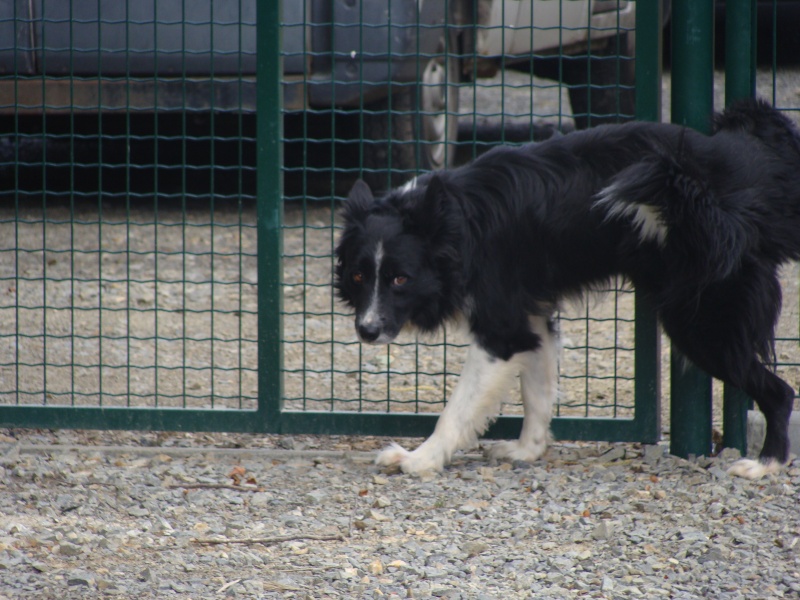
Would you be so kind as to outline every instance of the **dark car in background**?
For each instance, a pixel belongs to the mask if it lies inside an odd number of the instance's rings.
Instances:
[[[335,159],[329,140],[341,138],[341,128],[330,131],[332,110],[353,139],[363,140],[355,165],[376,182],[395,183],[408,177],[408,172],[451,166],[457,141],[460,84],[506,67],[520,68],[567,83],[578,128],[633,114],[634,2],[601,0],[451,0],[447,2],[419,2],[415,0],[283,0],[282,24],[284,88],[283,107],[288,120],[300,116],[300,129],[287,127],[288,140],[311,140],[316,161]],[[139,163],[160,165],[177,153],[181,161],[208,160],[207,151],[186,147],[186,140],[212,138],[220,143],[238,143],[237,161],[253,161],[251,121],[256,111],[256,0],[161,0],[152,3],[127,0],[0,0],[0,136],[17,136],[17,156],[32,161],[38,144],[46,139],[51,176],[57,176],[59,161],[113,165]],[[214,151],[215,165],[229,157],[230,151]],[[77,135],[81,144],[63,147],[66,136]],[[105,140],[100,148],[92,148],[92,139]],[[303,145],[303,164],[307,164],[308,145]],[[171,173],[162,169],[165,186]]]

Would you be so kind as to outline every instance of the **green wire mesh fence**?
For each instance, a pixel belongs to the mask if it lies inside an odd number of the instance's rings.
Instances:
[[[364,178],[377,192],[406,182],[422,171],[463,164],[496,144],[533,142],[577,128],[632,119],[635,115],[632,42],[635,19],[632,3],[597,4],[591,12],[589,3],[452,2],[432,4],[417,13],[410,3],[394,0],[386,11],[362,2],[285,6],[282,27],[294,37],[284,48],[284,82],[290,93],[284,106],[286,207],[284,230],[284,410],[291,411],[382,413],[390,416],[371,432],[401,434],[411,428],[404,416],[440,412],[455,383],[464,357],[466,339],[463,332],[448,330],[428,338],[405,337],[387,348],[362,347],[356,340],[351,316],[337,302],[329,283],[339,225],[336,207],[356,178]],[[561,315],[566,350],[561,365],[563,394],[557,415],[566,417],[633,420],[636,415],[634,298],[630,290],[614,289],[605,303],[592,302]],[[589,437],[620,434],[599,420]],[[520,415],[521,407],[511,399],[503,408],[503,415]],[[654,438],[653,419],[648,432],[644,426],[628,437]],[[651,385],[650,404],[658,404]]]
[[[251,3],[115,2],[43,2],[0,2],[0,114],[2,198],[0,224],[0,404],[4,407],[255,409],[257,396],[257,345],[254,126],[255,5]],[[43,412],[45,423],[79,426],[106,424],[100,413]],[[129,415],[116,427],[159,422]],[[179,426],[198,426],[189,418]]]
[[[290,431],[419,435],[430,429],[457,379],[464,352],[464,333],[448,330],[429,338],[405,338],[384,349],[357,344],[351,317],[335,299],[331,286],[339,204],[356,178],[364,178],[377,192],[406,181],[422,171],[462,164],[499,143],[520,144],[608,122],[661,117],[660,16],[652,6],[633,2],[459,0],[421,3],[409,0],[261,3],[252,0],[128,2],[39,0],[29,3],[0,0],[0,414],[5,425]],[[630,290],[619,287],[562,313],[562,392],[554,429],[561,438],[654,440],[659,435],[659,352],[655,324]],[[789,294],[777,357],[797,383],[797,298]],[[776,63],[759,71],[759,94],[777,99],[785,77]],[[510,398],[494,435],[508,435],[518,424],[519,406]]]

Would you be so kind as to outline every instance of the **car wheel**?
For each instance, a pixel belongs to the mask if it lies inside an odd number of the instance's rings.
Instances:
[[[384,190],[401,184],[419,172],[451,167],[454,161],[458,131],[459,89],[458,85],[460,72],[458,56],[452,53],[433,56],[425,65],[420,75],[420,83],[396,84],[388,97],[365,107],[363,122],[365,141],[363,163],[365,169],[364,178],[374,190]]]
[[[593,51],[589,57],[566,57],[562,80],[568,87],[571,106],[576,128],[581,129],[608,123],[616,123],[632,120],[635,115],[635,89],[634,50],[633,37],[626,33],[610,38],[605,48]]]
[[[576,128],[581,129],[601,124],[624,122],[633,118],[635,111],[635,76],[634,63],[635,47],[634,36],[624,33],[608,39],[604,47],[594,49],[588,54],[541,58],[533,63],[534,75],[559,81],[568,87],[569,97]]]

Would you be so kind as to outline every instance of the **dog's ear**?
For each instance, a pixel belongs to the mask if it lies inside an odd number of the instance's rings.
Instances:
[[[359,201],[370,201],[374,198],[372,192],[368,184],[363,179],[358,179],[354,184],[349,193],[348,198],[348,202]]]
[[[411,227],[422,236],[430,239],[439,237],[442,228],[445,224],[447,219],[451,200],[448,189],[440,176],[434,174],[428,181],[423,195],[416,197],[412,206],[408,207],[408,214]]]
[[[438,174],[433,174],[427,186],[425,193],[425,202],[428,206],[437,210],[440,209],[442,202],[446,200],[447,193],[445,186],[441,178]]]
[[[345,220],[352,221],[363,219],[370,207],[374,202],[374,196],[368,184],[359,178],[354,184],[343,207],[343,213]]]
[[[353,186],[341,208],[341,213],[345,223],[345,227],[342,231],[335,249],[335,254],[337,258],[337,263],[335,269],[335,286],[341,291],[341,282],[344,266],[343,262],[349,248],[352,249],[364,230],[366,220],[375,201],[371,190],[367,183],[359,179]]]

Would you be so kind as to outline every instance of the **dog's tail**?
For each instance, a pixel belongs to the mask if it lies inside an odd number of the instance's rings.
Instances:
[[[749,98],[737,101],[720,113],[715,115],[713,123],[713,133],[728,131],[747,134],[759,140],[770,148],[779,157],[800,164],[800,132],[791,120],[763,99]]]
[[[606,211],[606,219],[624,219],[630,222],[641,243],[655,243],[660,249],[667,268],[692,280],[694,284],[702,286],[725,278],[738,267],[750,241],[756,238],[748,228],[752,227],[739,206],[722,202],[715,196],[702,172],[680,149],[678,152],[658,152],[623,170],[597,195],[596,208]]]
[[[767,160],[762,163],[766,181],[761,186],[762,202],[767,203],[773,216],[766,225],[765,241],[773,255],[780,259],[796,261],[800,260],[800,176],[800,129],[786,115],[762,100],[748,99],[737,102],[714,118],[714,136],[720,136],[740,138],[747,137],[751,141],[756,141],[766,152]]]

